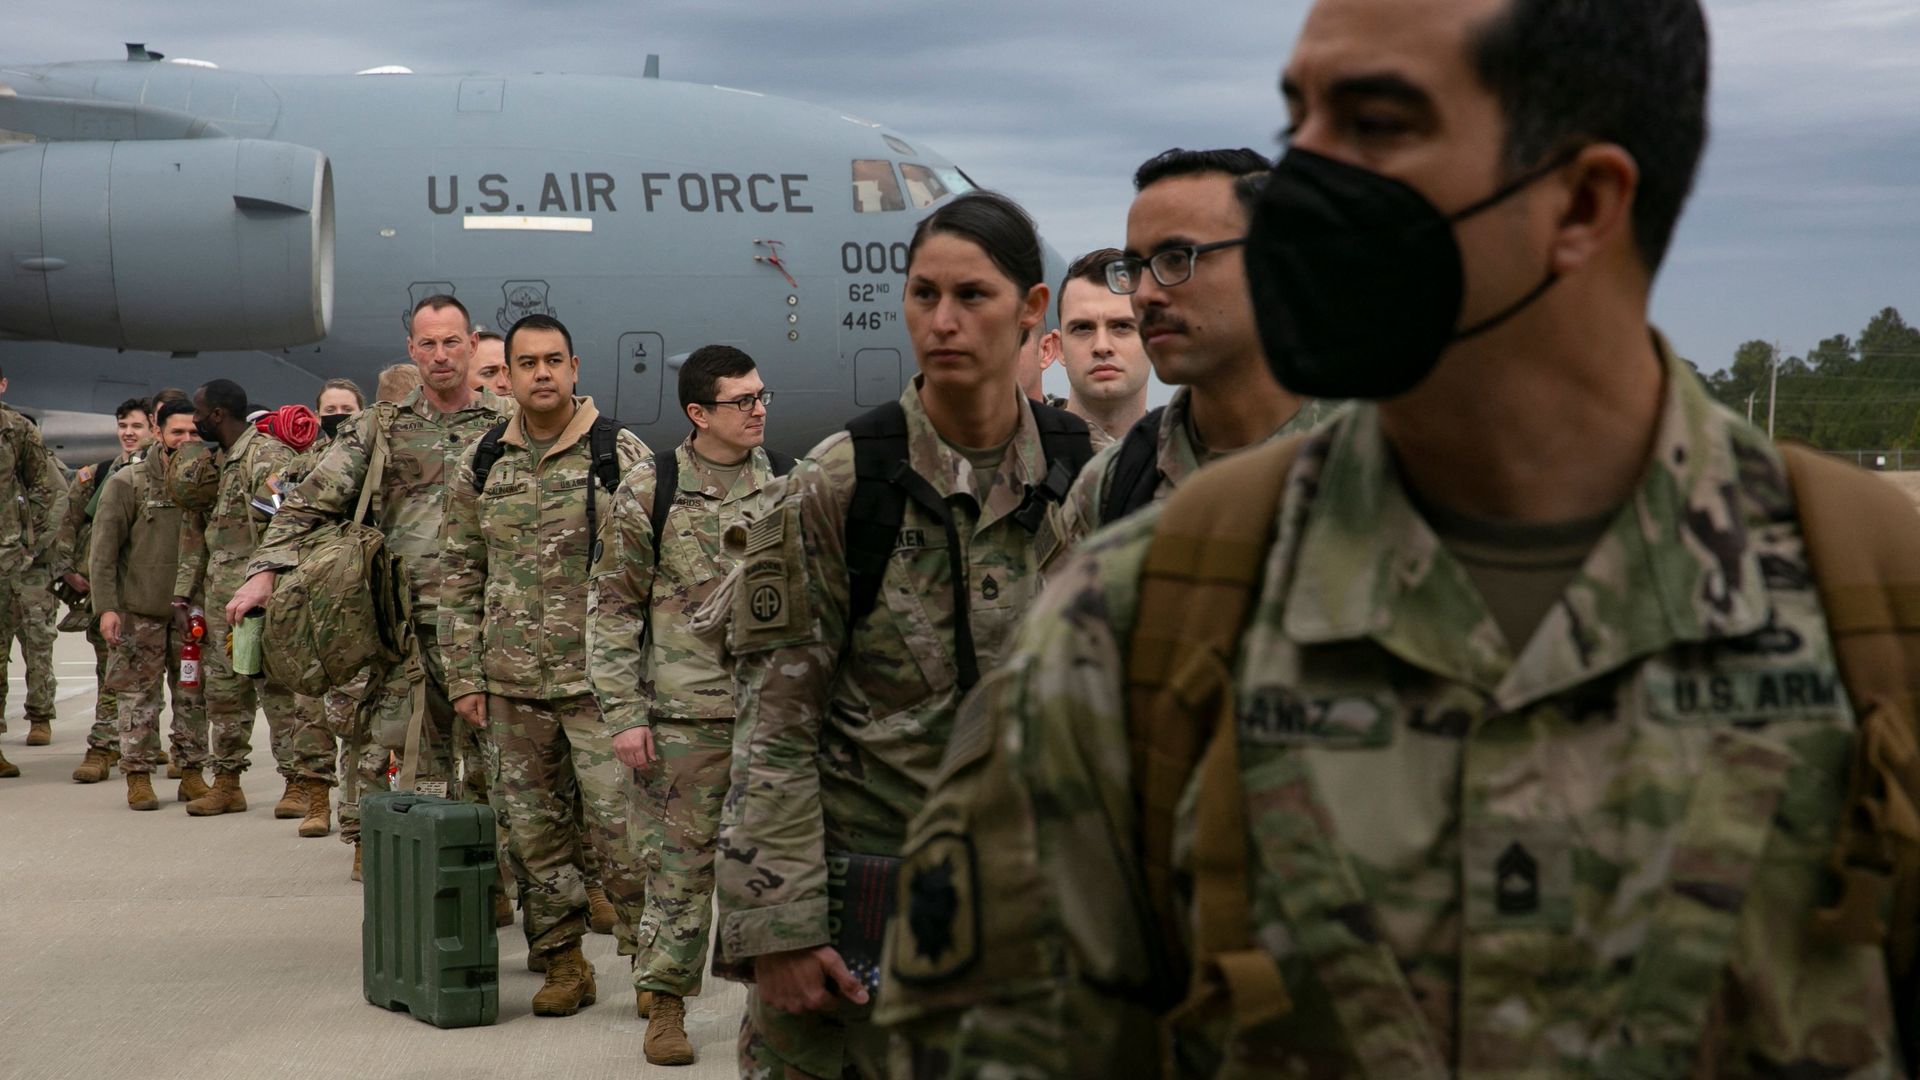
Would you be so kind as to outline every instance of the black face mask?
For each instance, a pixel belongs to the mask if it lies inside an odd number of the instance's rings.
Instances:
[[[1550,269],[1535,288],[1491,317],[1461,329],[1465,269],[1452,226],[1501,203],[1572,159],[1570,152],[1502,186],[1491,195],[1452,214],[1443,213],[1413,188],[1393,178],[1293,147],[1273,169],[1252,220],[1245,252],[1247,275],[1265,353],[1278,381],[1293,392],[1317,398],[1383,400],[1409,392],[1430,374],[1448,345],[1500,326],[1539,298],[1558,279]]]
[[[328,438],[334,437],[338,429],[345,420],[349,419],[350,414],[341,414],[337,413],[320,416],[319,421],[322,430]]]
[[[220,431],[218,426],[209,419],[196,417],[194,421],[195,431],[204,442],[215,444],[220,443]]]

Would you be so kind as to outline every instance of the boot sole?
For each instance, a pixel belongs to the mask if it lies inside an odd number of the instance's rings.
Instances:
[[[224,814],[245,812],[246,808],[244,804],[230,804],[224,808],[211,810],[195,810],[190,803],[187,808],[188,816],[204,817],[217,816]]]
[[[303,838],[319,838],[328,836],[331,832],[330,824],[317,827],[302,825],[297,831],[299,836]]]
[[[105,779],[105,775],[95,775],[89,774],[84,776],[77,773],[72,776],[72,780],[77,783],[84,784],[92,784],[101,782]]]
[[[532,1010],[533,1014],[537,1016],[559,1017],[576,1015],[581,1009],[595,1004],[596,999],[594,995],[590,993],[582,997],[578,1005],[571,1008],[542,1007],[535,1004]]]
[[[695,1064],[697,1059],[695,1054],[690,1052],[656,1056],[652,1051],[644,1051],[645,1060],[649,1063],[658,1066],[683,1066]]]
[[[159,809],[159,804],[158,800],[151,800],[153,801],[129,802],[129,808],[135,811],[155,811]]]
[[[289,806],[281,803],[275,806],[273,815],[276,819],[287,820],[302,818],[307,814],[305,805],[297,806]]]

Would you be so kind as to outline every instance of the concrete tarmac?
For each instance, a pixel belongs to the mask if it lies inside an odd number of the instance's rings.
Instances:
[[[500,1016],[491,1027],[447,1031],[367,1003],[360,988],[361,886],[349,879],[351,851],[336,838],[303,839],[270,812],[282,789],[268,751],[265,721],[256,723],[252,764],[242,781],[251,808],[245,813],[195,820],[173,798],[177,782],[155,779],[163,804],[158,812],[131,812],[119,773],[94,786],[73,783],[95,700],[91,649],[80,634],[62,634],[55,651],[59,701],[51,746],[25,747],[24,672],[17,646],[12,651],[1,748],[23,776],[0,782],[0,1080],[254,1080],[270,1077],[436,1080],[495,1078],[731,1077],[745,992],[738,984],[710,978],[703,994],[689,1000],[688,1030],[701,1058],[692,1068],[653,1068],[641,1056],[645,1021],[636,1018],[628,965],[609,936],[589,935],[586,952],[596,968],[598,1003],[569,1018],[534,1018],[529,1005],[542,977],[525,969],[526,944],[518,925],[499,930]]]

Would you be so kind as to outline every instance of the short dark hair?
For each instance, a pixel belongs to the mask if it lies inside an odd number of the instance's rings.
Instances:
[[[364,393],[353,380],[345,378],[333,378],[327,380],[316,395],[315,408],[320,408],[321,399],[326,391],[337,389],[349,391],[356,399],[357,407],[364,409],[366,404]]]
[[[183,398],[168,398],[160,403],[157,409],[155,417],[155,428],[163,427],[170,418],[176,415],[186,414],[190,416],[194,410],[193,403]]]
[[[681,366],[678,377],[678,394],[683,414],[689,404],[705,404],[714,400],[719,381],[724,378],[741,378],[755,371],[757,366],[750,356],[736,347],[719,344],[709,344],[694,350]]]
[[[559,332],[563,337],[568,357],[574,356],[574,352],[570,334],[565,325],[552,315],[536,312],[525,316],[516,321],[505,335],[505,345],[510,361],[512,352],[512,342],[515,335],[525,330],[546,330]]]
[[[471,315],[463,303],[451,295],[445,294],[433,294],[418,301],[409,313],[408,326],[410,334],[413,319],[420,311],[428,309],[439,310],[450,308],[460,311],[464,325],[471,326]]]
[[[151,414],[151,404],[146,398],[130,398],[117,407],[114,414],[116,421],[123,419],[129,414],[136,412],[146,415]]]
[[[240,385],[230,379],[214,379],[200,387],[200,395],[204,397],[209,408],[221,408],[230,418],[243,422],[252,410],[247,394]]]
[[[1106,288],[1106,267],[1108,263],[1125,257],[1121,250],[1109,246],[1084,253],[1072,262],[1062,280],[1056,302],[1056,318],[1064,322],[1063,302],[1068,284],[1075,280],[1084,280]]]
[[[185,401],[191,406],[191,397],[184,389],[177,387],[167,387],[157,392],[153,398],[156,407],[161,403],[173,400]]]
[[[978,245],[1001,272],[1024,294],[1046,278],[1038,230],[1028,213],[1010,198],[996,192],[976,189],[944,204],[918,222],[907,251],[909,268],[925,238],[935,234],[948,234],[962,237]]]
[[[503,336],[499,333],[490,329],[479,329],[474,332],[475,341],[504,341]]]
[[[1253,149],[1244,147],[1236,149],[1191,150],[1175,148],[1164,151],[1140,165],[1134,175],[1134,190],[1140,191],[1155,183],[1168,178],[1209,173],[1219,173],[1235,177],[1266,172],[1272,168],[1272,162]]]
[[[1505,167],[1511,177],[1541,164],[1553,154],[1592,140],[1617,144],[1632,156],[1641,172],[1633,208],[1634,236],[1649,273],[1660,267],[1695,178],[1707,135],[1707,101],[1710,65],[1708,28],[1698,0],[1511,0],[1506,10],[1483,25],[1469,48],[1479,79],[1499,101],[1507,121]]]

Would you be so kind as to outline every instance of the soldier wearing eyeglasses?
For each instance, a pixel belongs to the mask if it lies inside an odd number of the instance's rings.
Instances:
[[[1169,404],[1147,412],[1120,441],[1098,454],[1081,474],[1064,505],[1069,546],[1111,521],[1167,496],[1199,467],[1308,423],[1301,398],[1281,387],[1271,376],[1260,345],[1240,251],[1257,194],[1270,164],[1252,149],[1193,151],[1173,148],[1147,161],[1135,172],[1136,197],[1129,211],[1126,252],[1106,265],[1105,282],[1114,293],[1130,296],[1142,341],[1158,379],[1178,388]]]

